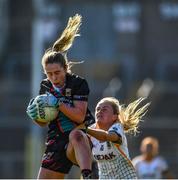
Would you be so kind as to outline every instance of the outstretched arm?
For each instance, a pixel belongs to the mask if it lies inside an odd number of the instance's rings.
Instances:
[[[101,129],[94,129],[89,127],[87,130],[87,133],[92,136],[101,141],[110,141],[115,142],[117,141],[122,142],[122,140],[121,136],[120,136],[116,133],[115,132],[111,132],[105,131]]]
[[[115,141],[119,142],[120,145],[122,142],[122,137],[118,134],[114,132],[110,132],[100,129],[96,129],[89,127],[87,129],[84,123],[82,124],[78,126],[77,125],[77,129],[82,129],[86,130],[87,134],[91,135],[92,136],[101,141],[108,141],[117,142]]]

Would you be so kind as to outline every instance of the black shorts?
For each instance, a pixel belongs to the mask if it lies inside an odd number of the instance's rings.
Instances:
[[[71,132],[65,132],[67,133],[59,134],[53,138],[49,138],[48,136],[46,143],[46,149],[42,159],[42,163],[41,167],[58,172],[62,173],[67,174],[71,168],[73,164],[67,157],[66,155],[66,151],[67,145],[69,141],[69,133]]]

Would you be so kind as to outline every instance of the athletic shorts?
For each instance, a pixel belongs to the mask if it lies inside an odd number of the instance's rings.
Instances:
[[[42,159],[42,163],[41,167],[58,172],[62,173],[67,174],[71,168],[73,164],[67,157],[66,154],[67,145],[69,141],[69,133],[71,132],[65,132],[67,133],[62,133],[57,135],[57,136],[50,138],[51,137],[47,137],[46,145],[46,149]]]

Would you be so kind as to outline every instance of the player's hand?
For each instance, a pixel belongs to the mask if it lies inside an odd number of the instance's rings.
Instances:
[[[28,105],[26,112],[31,119],[34,120],[38,119],[37,106],[34,102],[33,104],[34,99],[35,98],[31,99]]]
[[[53,107],[57,107],[55,108],[59,107],[62,102],[61,100],[60,102],[60,98],[55,97],[54,95],[48,92],[47,95],[48,96],[43,96],[41,95],[38,99],[37,104],[38,102],[39,106],[44,107],[48,106]]]

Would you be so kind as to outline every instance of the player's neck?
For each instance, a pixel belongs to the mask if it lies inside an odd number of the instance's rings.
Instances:
[[[145,154],[146,155],[143,155],[144,160],[148,162],[152,161],[154,158],[154,156]]]

